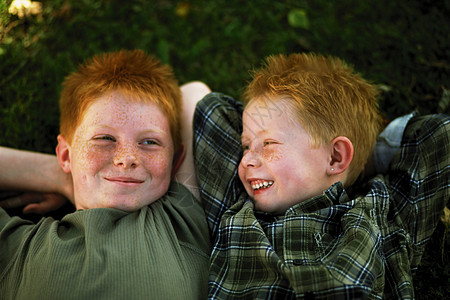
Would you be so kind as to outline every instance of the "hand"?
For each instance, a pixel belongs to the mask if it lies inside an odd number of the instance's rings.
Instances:
[[[0,207],[7,208],[15,208],[25,206],[23,209],[23,213],[26,214],[34,213],[42,215],[58,209],[67,203],[68,199],[63,196],[59,194],[53,193],[40,193],[26,192],[15,196],[1,200],[0,203]]]

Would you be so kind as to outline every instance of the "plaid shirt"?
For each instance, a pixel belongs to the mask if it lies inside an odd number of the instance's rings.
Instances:
[[[203,201],[214,243],[211,259],[209,286],[210,299],[245,298],[259,299],[332,298],[413,298],[412,271],[418,266],[426,243],[432,235],[441,213],[449,198],[450,121],[448,116],[438,115],[412,118],[406,127],[400,150],[394,157],[388,174],[384,176],[379,175],[364,183],[360,183],[345,191],[340,182],[333,185],[321,195],[289,208],[283,216],[278,216],[257,212],[240,182],[237,169],[242,154],[240,141],[242,108],[241,104],[222,94],[212,93],[204,98],[197,107],[194,119],[194,147],[195,163]]]

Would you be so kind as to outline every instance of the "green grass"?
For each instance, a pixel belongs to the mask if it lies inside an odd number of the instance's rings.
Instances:
[[[21,19],[6,12],[11,0],[0,0],[0,129],[0,145],[53,153],[58,132],[58,109],[57,104],[61,83],[66,75],[84,60],[99,52],[139,48],[155,55],[173,67],[181,83],[196,80],[205,81],[213,90],[224,92],[238,98],[249,77],[249,70],[258,66],[264,57],[271,54],[311,51],[338,56],[352,64],[368,79],[380,85],[383,91],[380,106],[388,120],[416,109],[422,113],[449,112],[449,64],[450,50],[449,27],[450,1],[438,0],[392,1],[388,0],[312,0],[284,1],[262,0],[249,1],[227,0],[204,1],[136,0],[127,1],[99,0],[42,0],[43,10],[41,15]],[[448,290],[449,267],[445,260],[436,265],[423,267],[428,274],[415,283],[418,289],[424,288],[427,292],[418,295],[424,299],[426,294],[434,298],[444,295]],[[427,257],[424,262],[437,261],[434,257]],[[435,248],[440,248],[440,243],[430,243]],[[433,240],[443,236],[442,230]]]

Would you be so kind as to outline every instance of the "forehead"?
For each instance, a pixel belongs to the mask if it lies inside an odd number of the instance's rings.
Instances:
[[[163,130],[169,130],[169,123],[167,118],[160,107],[149,99],[144,100],[138,99],[131,99],[121,93],[113,92],[104,95],[93,101],[86,109],[81,123],[88,126],[100,124],[112,124],[116,127],[126,126],[147,127],[157,127]]]
[[[269,127],[287,127],[298,126],[299,124],[296,120],[296,116],[292,107],[288,99],[281,97],[276,99],[260,98],[251,100],[244,109],[243,116],[244,131],[249,128],[258,128],[263,129]]]

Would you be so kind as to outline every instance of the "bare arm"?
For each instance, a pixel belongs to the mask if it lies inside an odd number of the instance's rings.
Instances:
[[[59,193],[72,200],[72,185],[70,175],[64,173],[58,163],[55,155],[52,155],[0,147],[0,190],[30,191],[48,193]]]
[[[186,148],[186,156],[181,166],[175,175],[174,179],[178,182],[186,186],[194,195],[198,199],[200,199],[199,189],[195,174],[193,151],[193,117],[196,105],[204,96],[211,92],[211,91],[207,85],[199,81],[195,81],[182,85],[181,88],[183,104],[182,121],[181,125],[182,129],[182,141]]]

